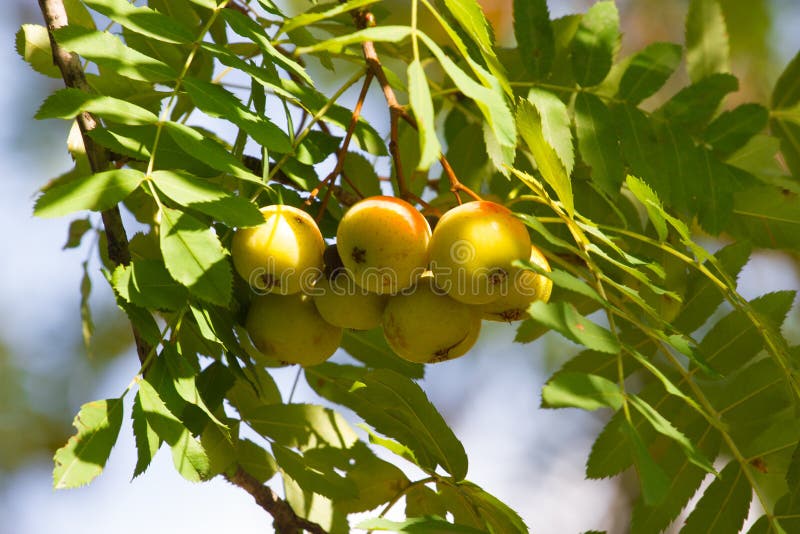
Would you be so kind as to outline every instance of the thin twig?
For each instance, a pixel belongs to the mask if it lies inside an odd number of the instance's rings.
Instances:
[[[462,203],[459,192],[463,192],[475,200],[479,201],[483,200],[479,195],[459,181],[455,174],[455,173],[446,157],[442,154],[440,158],[440,162],[446,175],[450,183],[450,191],[454,194],[459,205]]]
[[[385,73],[374,43],[366,40],[362,45],[362,52],[366,63],[371,72],[379,82],[390,113],[390,135],[389,150],[393,160],[397,182],[396,186],[398,195],[407,200],[415,201],[430,209],[429,205],[421,201],[419,197],[411,192],[403,173],[399,143],[399,122],[401,118],[415,129],[419,129],[416,119],[400,104],[392,87]],[[482,198],[460,182],[444,154],[440,155],[440,161],[451,184],[451,188],[460,204],[461,200],[458,193],[462,191],[478,201]],[[351,11],[351,15],[358,29],[376,26],[374,15],[367,9]]]
[[[326,193],[322,201],[317,219],[320,220],[324,212],[331,195],[332,190],[330,186],[334,183],[339,174],[342,173],[351,140],[355,129],[358,123],[363,105],[371,82],[373,78],[373,74],[369,70],[365,76],[364,82],[357,101],[352,113],[351,119],[345,134],[342,144],[337,152],[336,163],[334,168],[328,176],[316,187],[311,192],[306,204],[310,205],[319,193],[322,187],[327,187]]]
[[[257,504],[271,515],[274,519],[273,526],[278,534],[295,534],[304,531],[314,534],[327,534],[326,530],[318,524],[298,516],[287,502],[279,497],[273,490],[239,467],[233,475],[226,474],[225,478],[231,483],[243,489],[251,495]]]
[[[53,31],[68,24],[67,14],[62,0],[39,0],[39,6],[48,29],[54,64],[60,69],[65,86],[90,92],[83,69],[77,56],[61,48],[54,39]],[[128,265],[131,260],[127,236],[118,206],[100,212],[107,238],[107,249],[110,260],[117,265]],[[107,150],[94,142],[88,133],[98,125],[95,119],[89,112],[82,112],[76,117],[92,172],[101,172],[108,168],[110,158]],[[143,339],[136,326],[132,322],[131,326],[139,360],[144,363],[150,350],[148,343]]]

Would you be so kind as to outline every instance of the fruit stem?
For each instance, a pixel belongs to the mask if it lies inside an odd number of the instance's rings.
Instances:
[[[441,154],[440,161],[444,171],[447,176],[451,186],[450,191],[453,192],[459,205],[463,204],[462,203],[459,192],[464,192],[473,199],[479,201],[483,200],[479,195],[459,181],[455,173],[444,154]]]

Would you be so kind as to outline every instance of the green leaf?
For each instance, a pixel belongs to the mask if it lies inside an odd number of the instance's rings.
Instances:
[[[739,86],[738,79],[730,74],[718,73],[710,75],[678,92],[657,111],[657,115],[674,124],[688,129],[692,131],[698,131],[706,125],[717,111],[726,95],[737,90]]]
[[[513,12],[514,16],[514,31],[520,56],[527,71],[535,79],[543,79],[548,75],[555,56],[555,41],[546,0],[514,0]]]
[[[476,0],[444,0],[444,4],[448,10],[468,35],[477,43],[482,54],[487,54],[494,58],[493,43],[490,26],[484,15],[482,8]]]
[[[194,41],[194,36],[191,30],[174,18],[167,16],[147,7],[136,7],[123,0],[84,0],[85,4],[94,10],[106,16],[124,27],[153,39],[169,43],[182,44]]]
[[[79,487],[89,483],[101,473],[116,441],[121,427],[123,403],[121,398],[90,402],[83,405],[73,421],[77,433],[70,438],[66,445],[56,451],[54,458],[53,484],[56,489]]]
[[[666,418],[640,397],[633,395],[629,395],[629,402],[652,426],[659,433],[675,441],[683,450],[690,462],[710,473],[716,474],[713,465],[693,443]]]
[[[191,157],[195,158],[213,168],[230,174],[238,178],[264,186],[261,178],[247,170],[241,162],[219,143],[188,126],[175,122],[166,122],[163,129],[185,153]]]
[[[681,534],[733,534],[739,532],[748,513],[752,496],[752,490],[745,474],[737,460],[732,460],[721,472],[719,478],[715,479],[707,489],[689,516],[685,525],[681,530]]]
[[[287,134],[266,117],[256,115],[248,110],[234,95],[219,85],[187,76],[182,83],[197,107],[210,116],[223,118],[237,125],[250,135],[259,144],[266,147],[271,151],[286,153],[292,151],[292,144]]]
[[[620,152],[618,136],[614,127],[613,118],[609,110],[600,98],[590,93],[581,92],[577,96],[575,102],[575,118],[576,130],[581,157],[584,162],[591,167],[591,178],[603,191],[612,196],[617,196],[624,177],[623,163]]]
[[[620,81],[617,97],[632,103],[637,104],[656,93],[666,82],[677,68],[682,58],[682,48],[678,44],[663,42],[658,42],[649,45],[633,56]]]
[[[328,462],[320,461],[315,462],[313,457],[309,458],[308,454],[313,453],[314,449],[310,450],[305,456],[273,442],[272,449],[276,461],[285,475],[292,479],[304,490],[319,494],[332,499],[353,498],[357,496],[357,489],[354,483],[338,474]]]
[[[447,522],[445,519],[434,516],[413,518],[400,522],[379,518],[369,519],[361,522],[355,527],[365,530],[384,531],[426,534],[471,534],[486,533],[483,530],[463,525],[458,525]]]
[[[63,250],[79,247],[82,239],[85,234],[93,228],[89,218],[75,219],[70,223],[67,240],[62,249]]]
[[[168,345],[162,352],[160,357],[164,359],[175,390],[179,396],[191,406],[195,406],[204,412],[212,422],[216,424],[218,428],[225,436],[229,441],[230,437],[227,425],[218,419],[209,408],[200,393],[197,382],[197,378],[198,372],[189,362],[186,358],[182,356],[174,345]]]
[[[517,110],[517,122],[519,130],[534,158],[545,181],[550,185],[570,216],[574,213],[574,202],[572,194],[572,185],[563,163],[554,149],[545,138],[542,119],[535,107],[526,100],[520,100]]]
[[[661,502],[651,506],[646,505],[641,497],[634,505],[630,526],[632,532],[661,532],[674,520],[690,500],[709,473],[691,464],[683,451],[674,441],[666,445],[666,452],[659,457],[659,465],[664,470],[671,482],[668,490]],[[708,458],[715,458],[720,448],[720,435],[712,429],[704,419],[696,417],[687,431],[689,437]],[[654,447],[662,448],[662,443],[657,442]],[[661,437],[656,439],[663,441],[668,438]]]
[[[627,439],[629,445],[632,449],[634,457],[634,462],[642,489],[642,496],[645,503],[651,505],[661,502],[667,493],[670,482],[663,470],[653,459],[635,428],[626,421],[621,428],[623,434]]]
[[[800,101],[800,83],[797,82],[800,77],[800,51],[790,62],[780,75],[774,87],[771,99],[771,105],[772,109],[783,109],[792,107]]]
[[[679,315],[673,320],[673,326],[679,330],[688,333],[694,332],[705,322],[724,300],[724,295],[716,285],[703,274],[694,270],[689,276],[687,283],[686,297]],[[726,246],[715,253],[716,263],[721,266],[728,278],[735,281],[742,269],[749,259],[752,249],[747,241],[740,241]],[[714,268],[710,262],[706,261],[703,265],[714,272]]]
[[[662,161],[662,148],[656,137],[651,121],[641,110],[632,106],[622,104],[615,106],[612,110],[617,126],[621,143],[622,151],[630,167],[630,173],[642,179],[651,186],[659,197],[668,203],[671,196],[671,178],[664,175]]]
[[[729,53],[728,32],[723,14],[722,8],[717,0],[691,0],[687,16],[685,34],[687,53],[687,70],[692,81],[696,82],[714,73],[729,72]]]
[[[124,124],[152,124],[158,121],[158,117],[148,110],[120,99],[104,96],[90,94],[78,89],[66,88],[57,91],[46,99],[35,115],[35,119],[51,119],[56,118],[72,120],[81,112],[88,112],[113,122]]]
[[[161,260],[135,260],[128,265],[121,265],[116,268],[112,276],[112,284],[117,294],[128,302],[150,309],[173,310],[181,309],[187,304],[188,294],[185,288],[177,283],[169,274]]]
[[[434,55],[453,82],[463,94],[474,101],[486,119],[497,143],[503,148],[511,149],[516,146],[517,136],[514,118],[507,104],[503,91],[498,87],[490,89],[477,83],[455,64],[429,36],[420,33],[419,36]],[[513,155],[508,162],[509,166],[513,161]]]
[[[357,331],[345,330],[341,346],[346,351],[355,358],[371,368],[387,368],[412,378],[424,378],[424,365],[412,363],[398,357],[387,344],[380,327],[369,331]]]
[[[543,136],[546,141],[555,151],[562,163],[568,176],[572,174],[575,159],[572,139],[571,122],[566,105],[553,93],[533,87],[528,94],[528,101],[532,103],[537,110],[541,119]]]
[[[284,69],[288,72],[294,74],[310,86],[314,85],[304,68],[295,61],[278,51],[270,42],[259,23],[245,15],[233,9],[221,9],[221,16],[234,32],[257,44],[265,54],[275,65]],[[300,55],[300,49],[296,49],[295,53]]]
[[[555,268],[550,271],[546,271],[537,265],[527,260],[518,262],[520,265],[552,280],[554,285],[589,298],[601,304],[606,302],[597,292],[595,289],[590,286],[584,281],[565,271]]]
[[[745,145],[754,136],[764,130],[768,123],[769,112],[765,107],[754,103],[747,103],[722,113],[707,127],[704,136],[705,140],[717,150],[726,154],[732,153]]]
[[[611,1],[601,1],[594,4],[582,18],[571,44],[572,60],[572,69],[575,79],[581,86],[588,87],[597,85],[604,80],[611,68],[620,41],[619,16],[615,3]]]
[[[242,370],[242,374],[236,378],[234,385],[227,393],[227,399],[240,414],[251,413],[261,406],[272,404],[277,404],[281,402],[281,395],[271,375],[262,366],[253,366]]]
[[[61,78],[61,73],[58,67],[54,64],[48,31],[44,26],[32,24],[23,24],[17,32],[15,40],[15,45],[18,55],[32,67],[36,72],[52,78]]]
[[[217,185],[207,180],[201,179],[184,172],[160,170],[152,173],[151,177],[159,190],[172,200],[181,205],[205,213],[226,224],[237,227],[254,226],[264,222],[264,218],[256,205],[245,198],[232,195]]]
[[[720,373],[726,375],[744,366],[763,348],[764,340],[756,325],[747,316],[743,311],[735,310],[721,319],[710,329],[701,342],[698,348],[712,367]],[[795,291],[781,291],[764,295],[748,303],[755,312],[768,320],[774,327],[778,327],[782,324],[792,305],[795,295]]]
[[[366,41],[379,42],[398,42],[403,40],[411,35],[412,29],[406,26],[386,25],[387,26],[372,27],[350,33],[330,39],[318,42],[309,46],[301,47],[297,47],[296,54],[303,55],[321,52],[330,52],[334,54],[341,54],[346,47],[353,44],[359,44]]]
[[[574,306],[570,303],[564,302],[553,302],[547,303],[540,301],[536,301],[529,307],[528,311],[533,320],[555,330],[571,341],[601,352],[616,353],[620,351],[619,343],[610,331],[590,321],[578,313]]]
[[[351,456],[346,478],[354,483],[358,491],[358,497],[351,499],[337,499],[335,504],[339,510],[348,514],[370,510],[375,508],[381,504],[390,501],[411,484],[402,471],[394,465],[377,457],[365,443],[358,442],[346,452]]]
[[[345,156],[343,172],[355,186],[364,197],[374,196],[382,195],[380,180],[373,164],[361,154],[356,152],[348,152]],[[344,182],[343,188],[350,191],[355,192],[348,182]]]
[[[231,295],[233,279],[226,252],[214,231],[191,215],[171,208],[161,207],[161,226],[160,243],[165,265],[173,278],[190,289],[191,293],[212,303],[227,306]]]
[[[623,396],[618,385],[603,377],[591,374],[572,372],[559,372],[550,379],[544,386],[542,390],[542,407],[549,408],[574,407],[589,411],[595,410],[599,408],[609,407],[617,410],[622,406]]]
[[[144,177],[142,172],[130,169],[115,169],[78,178],[63,184],[58,185],[48,189],[37,199],[34,209],[34,215],[46,218],[57,217],[83,210],[102,211],[110,208],[123,200],[139,186]]]
[[[168,443],[172,450],[173,462],[176,469],[183,477],[192,482],[197,482],[207,479],[211,470],[211,464],[207,455],[199,442],[190,433],[180,420],[169,410],[160,396],[147,378],[139,382],[139,396],[144,414],[148,423],[162,440]]]
[[[484,520],[489,532],[496,532],[526,534],[531,531],[518,514],[498,499],[471,482],[462,482],[457,487],[458,491],[470,501],[471,507],[477,511],[478,516]]]
[[[441,153],[441,146],[437,137],[436,131],[434,110],[426,74],[419,60],[414,60],[409,64],[407,72],[409,88],[409,101],[419,128],[420,150],[421,154],[417,169],[421,171],[427,170],[432,163],[438,159]]]
[[[137,80],[149,82],[164,82],[176,79],[178,75],[167,64],[139,52],[125,45],[115,36],[107,32],[94,31],[81,26],[75,26],[71,25],[54,30],[53,34],[58,44],[68,51],[78,54],[102,67],[106,67],[120,75]]]
[[[147,421],[142,406],[138,391],[134,400],[132,415],[132,424],[137,452],[137,461],[132,478],[135,478],[146,471],[157,452],[161,444],[161,440]]]
[[[315,6],[309,11],[286,20],[281,27],[278,36],[282,33],[288,33],[296,29],[324,20],[329,19],[356,9],[368,6],[375,3],[380,0],[349,0],[342,3],[330,3],[330,8],[323,10],[319,10],[320,5]]]
[[[236,447],[236,458],[238,463],[245,471],[253,476],[262,483],[265,483],[274,476],[278,468],[274,458],[264,449],[248,439],[242,439],[237,442]]]
[[[772,186],[762,185],[736,194],[734,198],[733,216],[729,228],[730,232],[737,237],[749,239],[754,246],[779,249],[796,250],[800,244],[800,194],[788,190]]]
[[[326,363],[306,370],[309,384],[321,395],[332,401],[352,409],[378,432],[396,440],[410,449],[422,468],[430,472],[440,465],[458,480],[463,479],[467,470],[467,458],[463,446],[419,386],[407,377],[385,368],[366,372],[362,369]]]
[[[347,449],[353,446],[358,437],[342,416],[333,410],[312,404],[273,404],[246,410],[241,415],[251,428],[260,434],[282,445],[303,450],[324,446]]]
[[[634,176],[628,175],[626,182],[629,189],[634,195],[644,206],[651,222],[656,230],[660,241],[666,241],[668,231],[666,221],[662,214],[663,208],[658,197],[648,185]]]
[[[332,105],[327,97],[314,89],[296,84],[290,80],[281,80],[282,86],[297,99],[300,105],[313,115],[319,114],[325,107],[326,111],[323,120],[340,128],[346,130],[352,118],[352,110],[336,104]],[[362,149],[374,155],[388,155],[386,144],[379,133],[361,116],[354,131],[354,138]]]

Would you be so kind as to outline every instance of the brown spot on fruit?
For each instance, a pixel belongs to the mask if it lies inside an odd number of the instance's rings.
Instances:
[[[260,279],[263,284],[263,289],[271,289],[280,286],[280,280],[269,273],[265,273],[260,276]]]
[[[489,281],[492,286],[497,286],[503,284],[507,278],[507,273],[504,269],[500,268],[496,268],[491,271],[489,275]]]
[[[358,247],[353,247],[351,254],[352,259],[358,264],[362,264],[366,262],[366,250]]]

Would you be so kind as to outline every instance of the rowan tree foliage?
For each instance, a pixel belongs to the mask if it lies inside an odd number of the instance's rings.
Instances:
[[[159,449],[169,449],[179,474],[196,483],[220,476],[252,494],[280,532],[346,532],[352,529],[508,533],[535,530],[507,506],[469,480],[465,448],[415,380],[424,376],[424,366],[403,361],[388,348],[379,331],[346,332],[342,345],[352,363],[326,363],[301,370],[319,398],[354,411],[366,432],[357,433],[336,409],[282,399],[266,362],[241,326],[252,292],[232,268],[229,251],[233,230],[262,222],[258,207],[279,202],[300,207],[318,219],[325,238],[333,238],[344,211],[361,197],[392,192],[432,216],[474,196],[490,197],[514,210],[554,269],[550,272],[522,263],[554,281],[552,299],[530,305],[528,320],[509,326],[526,345],[552,329],[584,349],[551,377],[541,392],[543,409],[570,407],[614,413],[594,443],[585,468],[588,478],[612,477],[632,467],[641,488],[630,518],[631,532],[660,532],[681,516],[682,532],[738,533],[751,507],[764,509],[749,533],[800,532],[800,374],[800,352],[780,331],[796,295],[782,290],[748,301],[737,292],[737,277],[755,248],[797,251],[800,243],[800,59],[795,57],[774,86],[770,108],[752,102],[727,109],[724,100],[739,87],[729,65],[726,23],[716,0],[691,0],[683,43],[655,42],[628,57],[619,57],[619,16],[613,0],[598,1],[587,12],[551,20],[545,0],[514,0],[515,48],[499,48],[476,0],[410,0],[399,13],[374,0],[309,3],[305,12],[289,16],[270,0],[39,0],[45,25],[23,25],[17,36],[17,50],[38,72],[66,83],[42,103],[35,118],[72,121],[68,144],[76,166],[45,184],[33,210],[40,217],[73,216],[68,247],[90,234],[99,237],[103,273],[130,322],[142,371],[117,397],[86,403],[75,418],[76,434],[55,454],[54,487],[80,487],[102,473],[126,413],[131,414],[138,453],[134,477],[144,472]],[[387,105],[382,125],[370,124],[359,112],[369,90],[381,91]],[[690,81],[655,108],[647,103],[684,64]],[[88,272],[82,285],[84,336],[91,336]],[[309,73],[326,70],[340,88],[324,92]],[[726,244],[713,254],[696,241],[699,235],[718,237]],[[353,110],[336,102],[352,86],[362,90]],[[403,501],[407,520],[393,523],[382,516]],[[400,467],[410,462],[426,474],[411,481]],[[372,519],[350,524],[349,514],[370,511]],[[705,480],[710,482],[685,514],[680,515]],[[377,457],[376,447],[392,452],[394,463]],[[270,489],[283,481],[285,497]]]

